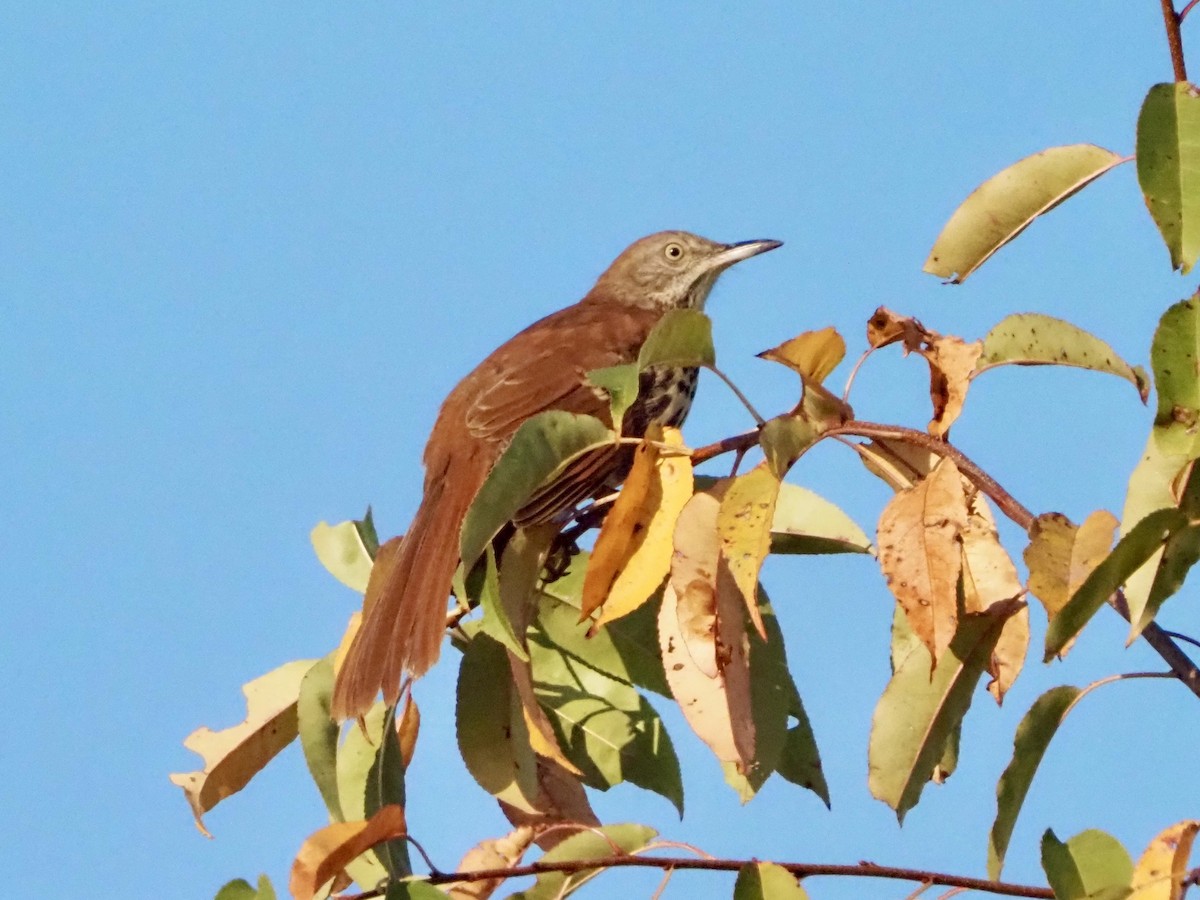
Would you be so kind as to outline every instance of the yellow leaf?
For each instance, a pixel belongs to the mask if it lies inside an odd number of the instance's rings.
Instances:
[[[420,726],[420,713],[412,694],[408,693],[405,697],[403,710],[396,720],[396,727],[398,742],[400,749],[403,766],[406,770],[411,763]]]
[[[320,562],[332,575],[344,584],[361,593],[365,591],[372,565],[372,560],[354,521],[345,521],[333,526],[323,521],[317,524],[310,533],[310,541]]]
[[[734,762],[742,771],[755,757],[755,730],[751,712],[747,639],[741,593],[722,559],[717,524],[722,498],[732,482],[723,479],[706,492],[696,494],[683,509],[676,528],[671,577],[665,589],[658,623],[660,648],[668,684],[690,726],[722,762]]]
[[[1029,572],[1028,588],[1043,605],[1049,618],[1053,619],[1091,573],[1110,552],[1118,522],[1112,514],[1104,510],[1097,510],[1090,514],[1081,526],[1076,526],[1060,513],[1049,513],[1038,516],[1030,530],[1030,543],[1023,554]],[[1074,641],[1066,644],[1059,656],[1065,655]]]
[[[939,461],[929,476],[913,487],[900,491],[881,512],[878,528],[879,560],[889,587],[903,608],[914,633],[930,651],[935,666],[952,639],[957,626],[957,587],[961,566],[959,538],[967,522],[966,499],[960,474],[952,461],[947,458]]]
[[[310,835],[303,843],[293,863],[289,884],[291,895],[298,900],[312,900],[323,886],[341,872],[354,859],[372,847],[389,840],[403,836],[407,833],[404,811],[399,805],[391,804],[379,809],[369,820],[334,823]]]
[[[806,382],[811,381],[819,384],[832,372],[845,356],[846,350],[845,341],[834,328],[828,327],[822,330],[805,332],[775,347],[757,354],[761,358],[778,362],[798,372]]]
[[[1002,703],[1005,695],[1015,681],[1021,670],[1027,657],[1030,640],[1030,625],[1028,604],[1022,604],[1021,608],[1007,618],[1004,623],[988,664],[988,672],[992,679],[986,687],[998,704]]]
[[[960,338],[951,336],[935,336],[923,353],[930,367],[930,392],[935,414],[929,425],[929,432],[938,437],[943,437],[961,412],[970,381],[983,348],[982,341],[967,343]]]
[[[644,443],[638,449],[630,476],[605,520],[591,557],[585,578],[581,617],[586,618],[602,603],[602,607],[593,629],[630,613],[646,603],[661,584],[670,569],[675,524],[684,505],[693,493],[693,476],[691,460],[683,455],[663,454],[659,448]],[[669,447],[683,447],[682,436],[678,429],[666,428],[661,441]],[[623,503],[635,472],[646,485],[645,491],[640,488]]]
[[[939,457],[931,451],[900,441],[877,439],[864,444],[853,444],[865,467],[897,492],[914,486],[931,471]]]
[[[1132,891],[1126,900],[1180,900],[1184,895],[1181,883],[1188,872],[1188,863],[1194,840],[1200,828],[1200,820],[1191,819],[1182,821],[1164,830],[1150,844],[1140,858],[1135,868],[1131,884]]]
[[[170,774],[171,782],[182,788],[194,814],[197,826],[204,835],[210,836],[201,817],[223,799],[241,790],[272,758],[297,737],[297,702],[301,680],[317,660],[302,660],[288,663],[244,685],[243,692],[247,701],[247,717],[241,724],[216,732],[202,726],[184,740],[185,747],[201,755],[205,763],[203,771]]]
[[[757,601],[758,575],[764,560],[770,549],[770,532],[781,482],[765,461],[749,472],[735,479],[723,495],[716,524],[721,538],[721,551],[757,632],[766,641],[766,634]]]
[[[335,675],[339,672],[351,644],[361,625],[363,614],[361,610],[352,613],[334,655],[333,665]]]

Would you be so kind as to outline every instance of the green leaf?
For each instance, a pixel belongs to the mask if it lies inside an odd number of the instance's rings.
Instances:
[[[585,784],[602,790],[626,780],[666,797],[683,815],[683,789],[679,765],[671,740],[658,714],[630,684],[601,673],[600,668],[620,669],[620,660],[613,646],[595,648],[608,659],[593,664],[555,642],[553,635],[569,631],[568,619],[578,620],[578,611],[564,603],[543,602],[538,629],[531,634],[530,645],[537,696],[555,728],[560,745],[572,763],[584,773]]]
[[[1001,247],[1017,236],[1038,216],[1043,214],[1125,160],[1115,153],[1093,145],[1078,144],[1050,148],[1021,160],[985,181],[958,207],[940,233],[924,265],[925,272],[959,284]]]
[[[1136,147],[1138,180],[1148,209],[1170,251],[1172,267],[1187,275],[1200,253],[1200,96],[1193,85],[1185,83],[1163,83],[1152,86],[1145,99],[1138,118]]]
[[[640,350],[637,364],[639,371],[655,366],[683,367],[696,366],[714,366],[716,360],[712,337],[712,322],[703,312],[693,309],[673,309],[664,314],[652,330]]]
[[[369,505],[362,520],[354,520],[354,524],[364,547],[372,560],[377,556],[380,544],[373,518],[372,509]]]
[[[785,482],[780,487],[771,528],[771,552],[782,554],[864,553],[874,555],[874,547],[869,538],[853,520],[834,504],[806,488]]]
[[[522,661],[528,661],[529,657],[523,641],[515,632],[512,621],[502,601],[501,597],[498,568],[493,547],[489,544],[486,548],[485,559],[485,573],[479,593],[479,603],[483,611],[480,629],[485,634],[494,639],[510,650]]]
[[[1068,322],[1041,314],[1027,313],[1008,316],[995,326],[984,339],[982,352],[972,376],[1001,365],[1056,365],[1073,366],[1116,375],[1133,384],[1144,403],[1149,393],[1149,379],[1142,367],[1133,367],[1119,357],[1109,344]]]
[[[602,867],[604,859],[615,855],[614,844],[623,856],[643,850],[658,835],[655,830],[646,826],[634,824],[616,824],[582,831],[564,840],[540,858],[540,862],[549,863],[582,860],[595,860]],[[602,870],[598,868],[569,874],[558,872],[546,872],[538,875],[535,885],[526,890],[510,895],[510,900],[558,900],[569,895]]]
[[[969,708],[975,686],[987,666],[1007,616],[1015,612],[1015,607],[999,611],[960,617],[957,633],[931,673],[931,658],[925,646],[916,641],[899,663],[874,712],[868,751],[870,789],[873,795],[893,808],[902,823],[905,813],[917,803],[921,792],[942,757],[951,734]]]
[[[1197,377],[1197,361],[1200,357],[1200,297],[1194,296],[1170,307],[1159,322],[1151,345],[1151,359],[1158,399],[1155,422],[1155,437],[1161,451],[1168,455],[1182,455],[1191,460],[1200,455],[1200,383]]]
[[[776,478],[781,480],[799,457],[820,437],[811,424],[798,416],[784,415],[768,420],[759,432],[759,442],[770,467]]]
[[[449,894],[424,881],[391,881],[382,900],[446,900]]]
[[[553,410],[536,415],[522,423],[475,498],[464,520],[460,542],[461,558],[466,569],[472,566],[501,527],[512,519],[540,486],[550,480],[562,467],[590,450],[612,444],[616,436],[595,417]]]
[[[788,668],[783,635],[762,585],[758,587],[759,607],[768,639],[764,642],[753,629],[748,629],[751,700],[751,712],[755,728],[755,756],[746,772],[739,772],[733,763],[723,763],[725,779],[738,792],[743,803],[750,800],[779,766],[788,743],[792,741],[791,773],[801,777],[790,780],[812,790],[828,806],[828,789],[821,770],[819,754],[795,684]],[[789,716],[797,720],[795,736],[789,736]]]
[[[457,741],[464,762],[477,783],[492,795],[522,810],[533,812],[538,789],[535,755],[530,746],[528,728],[514,687],[506,648],[485,635],[479,634],[467,645],[461,662],[457,686],[456,721]]]
[[[824,776],[815,736],[798,692],[794,692],[788,707],[789,721],[795,722],[788,727],[776,770],[783,779],[813,792],[822,800],[826,807],[831,807],[828,786]]]
[[[359,531],[360,526],[353,521],[345,521],[332,526],[323,521],[315,526],[310,534],[310,540],[319,561],[332,575],[344,584],[361,593],[365,592],[373,562],[373,558]]]
[[[376,702],[363,718],[362,728],[353,723],[348,727],[337,753],[336,769],[339,804],[345,821],[366,820],[368,782],[380,743],[387,712],[383,702]],[[389,875],[380,859],[379,848],[374,848],[356,859],[347,866],[347,871],[358,884],[372,887]]]
[[[1043,869],[1057,900],[1116,900],[1127,896],[1133,875],[1133,864],[1127,852],[1115,838],[1099,830],[1084,831],[1063,844],[1048,828],[1042,839],[1041,849]]]
[[[405,768],[396,729],[396,707],[388,709],[382,721],[376,745],[377,749],[366,779],[364,809],[365,817],[369,819],[385,806],[395,804],[402,808],[406,807]],[[412,870],[407,841],[402,838],[395,838],[372,848],[393,879],[411,874]]]
[[[988,877],[993,880],[999,879],[1009,844],[1019,813],[1038,767],[1051,741],[1065,717],[1068,710],[1080,693],[1079,689],[1072,686],[1060,686],[1047,691],[1038,698],[1022,719],[1015,733],[1012,758],[997,783],[997,812],[989,836],[988,859]]]
[[[264,874],[259,876],[257,889],[243,879],[236,879],[224,885],[215,896],[214,900],[276,900],[276,894],[268,877]]]
[[[754,862],[743,866],[739,871],[734,889],[733,900],[807,900],[808,895],[800,885],[795,876],[779,865],[769,862]]]
[[[339,728],[331,715],[331,700],[334,682],[333,654],[329,654],[313,666],[302,679],[297,703],[298,731],[303,753],[310,773],[334,822],[345,821],[339,800],[336,763]]]
[[[582,663],[618,681],[647,689],[668,697],[670,693],[666,680],[657,639],[657,618],[661,592],[630,614],[607,623],[589,637],[587,624],[579,621],[582,575],[589,557],[585,551],[575,556],[566,576],[542,587],[543,596],[551,599],[539,603],[540,627],[558,648]]]
[[[1064,646],[1078,634],[1095,613],[1130,575],[1162,548],[1171,534],[1188,525],[1187,516],[1177,508],[1159,510],[1149,515],[1122,537],[1108,557],[1103,560],[1050,622],[1047,630],[1044,661],[1048,661],[1061,652]]]
[[[618,431],[626,412],[636,399],[639,391],[639,367],[633,363],[592,370],[587,373],[587,379],[590,384],[605,391],[610,398],[611,420],[614,424],[614,429]]]

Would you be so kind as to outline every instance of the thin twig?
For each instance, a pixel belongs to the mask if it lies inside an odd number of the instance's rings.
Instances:
[[[536,863],[514,867],[432,875],[425,879],[433,885],[457,881],[477,881],[527,876],[549,872],[572,873],[590,871],[600,868],[635,867],[648,867],[672,870],[738,871],[756,860],[675,858],[623,855],[599,859],[562,861],[550,864]],[[847,865],[776,862],[780,866],[799,878],[822,876],[845,876],[913,881],[949,887],[960,887],[1005,896],[1053,899],[1053,892],[1045,887],[1004,882],[908,868],[881,866],[869,862]],[[378,895],[364,894],[362,898]]]
[[[1164,634],[1176,640],[1184,642],[1200,648],[1200,641],[1187,635],[1177,632],[1168,630],[1164,630]]]
[[[706,367],[720,378],[733,392],[749,412],[759,427],[765,424],[765,420],[757,411],[750,401],[736,385],[719,369],[714,365],[710,365]]]
[[[1190,0],[1180,12],[1178,13],[1178,19],[1181,24],[1185,18],[1193,8],[1200,0]]]
[[[1181,14],[1176,13],[1172,0],[1160,0],[1169,50],[1176,82],[1184,82],[1188,80],[1185,63],[1180,28]]]

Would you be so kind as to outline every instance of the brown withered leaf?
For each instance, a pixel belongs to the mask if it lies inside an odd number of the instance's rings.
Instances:
[[[865,467],[896,491],[912,487],[929,473],[940,457],[928,450],[898,440],[876,439],[864,444],[853,445]]]
[[[182,789],[195,817],[196,825],[205,836],[210,836],[201,818],[223,799],[239,791],[277,754],[298,736],[297,703],[302,678],[318,660],[301,660],[288,663],[244,685],[243,690],[247,703],[247,716],[243,722],[230,728],[215,732],[206,727],[199,728],[184,740],[184,746],[200,755],[204,761],[204,770],[170,774],[170,780]]]
[[[689,500],[677,522],[672,569],[658,617],[659,643],[668,684],[690,726],[720,760],[745,768],[754,759],[755,731],[752,717],[745,614],[741,592],[722,559],[717,523],[723,497],[732,483],[725,479]]]
[[[967,525],[962,534],[963,559],[962,572],[962,590],[964,611],[968,614],[984,613],[997,604],[1004,604],[1020,598],[1025,593],[1016,568],[1000,541],[992,512],[983,496],[975,493],[969,504]],[[1028,608],[1024,607],[1005,620],[987,668],[991,679],[987,688],[999,704],[1017,678],[1026,660],[1030,637]]]
[[[600,608],[592,630],[632,612],[648,601],[668,574],[673,548],[673,532],[678,515],[694,490],[691,460],[682,454],[665,453],[654,444],[644,443],[637,449],[632,470],[602,526],[586,572],[582,598],[581,621]],[[682,448],[682,436],[678,429],[668,428],[663,430],[660,444]]]
[[[779,478],[765,460],[749,472],[735,478],[724,493],[717,518],[717,527],[721,540],[721,555],[725,559],[755,628],[762,639],[766,641],[766,632],[758,606],[757,593],[758,575],[764,560],[770,550],[771,526],[780,487]]]
[[[503,801],[498,801],[502,812],[515,827],[531,827],[536,835],[535,841],[543,850],[548,851],[571,835],[572,831],[561,826],[572,824],[585,828],[600,826],[600,821],[591,808],[581,781],[577,777],[550,760],[538,756],[536,763],[537,792],[529,810],[524,810]]]
[[[981,340],[968,343],[957,337],[939,335],[931,339],[922,353],[930,367],[930,392],[934,410],[928,429],[933,436],[944,437],[961,412],[970,381],[983,348]]]
[[[840,364],[846,353],[846,342],[834,328],[829,327],[816,331],[807,331],[775,347],[756,354],[760,358],[778,362],[797,372],[806,383],[814,382],[819,384]]]
[[[867,322],[867,338],[869,346],[876,349],[897,342],[902,342],[905,352],[919,352],[932,334],[915,318],[901,315],[880,305]]]
[[[511,867],[519,863],[525,853],[533,842],[535,831],[532,827],[522,826],[502,837],[482,841],[465,854],[456,869],[459,873]],[[444,885],[443,889],[455,900],[487,900],[502,883],[503,879],[455,882]]]
[[[983,495],[975,494],[969,503],[967,521],[961,537],[963,560],[962,570],[964,611],[969,614],[984,612],[996,603],[1019,598],[1024,592],[1016,567],[1000,542],[994,518]]]
[[[929,650],[935,666],[949,645],[957,626],[957,585],[961,568],[960,536],[967,522],[966,499],[960,474],[951,459],[941,459],[930,475],[915,486],[901,491],[888,503],[881,514],[878,527],[879,560],[889,587],[903,608],[914,633]]]
[[[407,693],[401,713],[396,718],[396,725],[397,737],[404,769],[408,768],[412,760],[420,727],[420,713],[417,705],[411,693]]]
[[[391,804],[380,808],[369,820],[334,823],[310,835],[303,843],[293,863],[288,888],[295,900],[312,900],[324,885],[344,870],[347,864],[372,847],[392,839],[404,836],[407,832],[404,810],[399,805]]]

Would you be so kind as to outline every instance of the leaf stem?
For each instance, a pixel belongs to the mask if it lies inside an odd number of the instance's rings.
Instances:
[[[1174,8],[1173,0],[1160,0],[1169,49],[1176,83],[1188,81],[1180,30],[1180,23],[1183,17],[1193,4],[1190,2],[1183,13],[1177,13]]]

